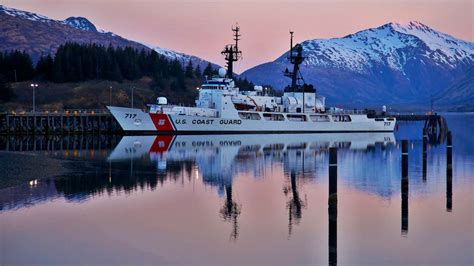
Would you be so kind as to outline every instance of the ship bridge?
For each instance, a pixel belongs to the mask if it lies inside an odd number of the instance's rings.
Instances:
[[[232,79],[222,78],[214,78],[210,80],[208,80],[203,84],[201,85],[201,89],[218,90],[229,89],[233,89],[234,87],[234,82]]]

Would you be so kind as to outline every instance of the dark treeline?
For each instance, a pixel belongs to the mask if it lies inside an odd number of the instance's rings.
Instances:
[[[39,80],[57,82],[77,82],[89,80],[107,80],[120,82],[124,80],[135,80],[145,76],[149,76],[154,78],[158,82],[172,78],[176,78],[181,85],[184,84],[184,77],[193,78],[202,74],[192,66],[192,62],[188,62],[192,73],[187,73],[187,68],[182,66],[181,62],[177,60],[170,60],[154,51],[137,50],[130,47],[123,48],[110,46],[106,47],[95,44],[87,44],[67,43],[59,47],[54,57],[49,55],[41,57],[36,65],[34,77]]]
[[[217,74],[217,70],[209,63],[203,70],[199,65],[194,66],[192,61],[184,62],[170,59],[152,50],[139,50],[129,47],[107,47],[95,44],[66,43],[60,46],[54,55],[44,55],[34,64],[29,54],[19,51],[12,51],[0,52],[0,104],[14,100],[15,96],[12,83],[30,81],[55,83],[82,82],[93,80],[105,80],[118,82],[139,80],[143,77],[151,77],[151,82],[148,86],[154,93],[169,97],[179,103],[192,103],[196,93],[195,87],[200,85],[205,77],[210,77]],[[254,84],[244,79],[239,78],[235,80],[238,87],[242,90],[253,90]]]
[[[153,77],[156,87],[169,87],[173,89],[183,90],[186,86],[185,79],[200,79],[204,76],[210,77],[217,73],[210,63],[202,71],[199,65],[194,67],[190,60],[184,65],[179,60],[171,60],[153,50],[139,50],[129,47],[106,47],[95,44],[66,43],[58,48],[54,56],[48,55],[41,57],[35,67],[29,55],[19,51],[6,52],[0,53],[0,75],[9,82],[17,82],[31,80],[60,83],[69,82],[78,82],[90,80],[107,80],[120,82],[124,80],[136,80],[146,76]],[[238,78],[237,83],[243,89],[253,89],[253,83]]]
[[[34,77],[34,69],[33,64],[31,58],[27,53],[18,51],[14,51],[10,52],[0,52],[0,74],[4,80],[11,82],[30,80]]]

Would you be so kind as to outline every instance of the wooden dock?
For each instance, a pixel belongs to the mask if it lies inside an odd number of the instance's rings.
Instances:
[[[44,112],[27,112],[15,113],[13,112],[0,114],[0,134],[7,135],[21,135],[50,134],[77,134],[92,133],[103,134],[122,133],[121,128],[117,122],[107,110],[64,110],[66,111]]]
[[[434,116],[434,115],[416,114],[395,114],[397,115],[393,115],[397,120],[398,121],[425,121],[428,119],[432,116]]]
[[[447,133],[448,127],[448,126],[445,118],[440,115],[436,113],[434,114],[401,114],[393,115],[397,120],[398,121],[424,121],[424,128],[425,128],[430,132],[442,131],[446,131]]]
[[[121,135],[115,134],[88,135],[73,134],[69,135],[41,135],[17,136],[13,135],[9,136],[0,136],[0,151],[19,152],[61,152],[58,154],[83,155],[88,155],[92,154],[99,155],[104,155],[105,151],[112,149],[118,144],[122,137]]]

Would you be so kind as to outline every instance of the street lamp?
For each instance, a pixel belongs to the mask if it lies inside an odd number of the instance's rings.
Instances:
[[[30,84],[31,88],[32,86],[33,98],[33,113],[35,113],[35,88],[39,87],[38,86],[38,84],[34,83]]]
[[[131,108],[134,108],[134,87],[132,87],[131,90]]]
[[[108,87],[110,88],[109,93],[109,98],[110,106],[112,106],[112,86]]]

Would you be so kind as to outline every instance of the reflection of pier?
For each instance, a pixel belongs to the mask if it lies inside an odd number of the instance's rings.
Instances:
[[[328,264],[332,266],[333,265],[337,265],[337,217],[338,209],[337,186],[337,149],[334,147],[330,149],[329,156],[329,182],[328,205]]]
[[[447,137],[447,152],[446,159],[447,157],[446,168],[446,210],[449,212],[453,211],[452,210],[452,175],[453,171],[452,160],[452,148],[453,150],[452,143],[452,136],[451,132],[448,132]]]
[[[54,152],[56,151],[68,153],[72,151],[71,157],[80,153],[84,155],[88,153],[93,157],[95,153],[94,151],[107,154],[107,151],[115,147],[121,138],[121,136],[115,135],[83,135],[51,136],[39,135],[37,136],[24,136],[20,137],[16,136],[6,136],[0,137],[0,150],[15,152]]]
[[[408,234],[408,196],[409,198],[408,191],[409,187],[408,172],[408,141],[403,139],[402,144],[402,165],[401,188],[401,229],[402,235]]]

